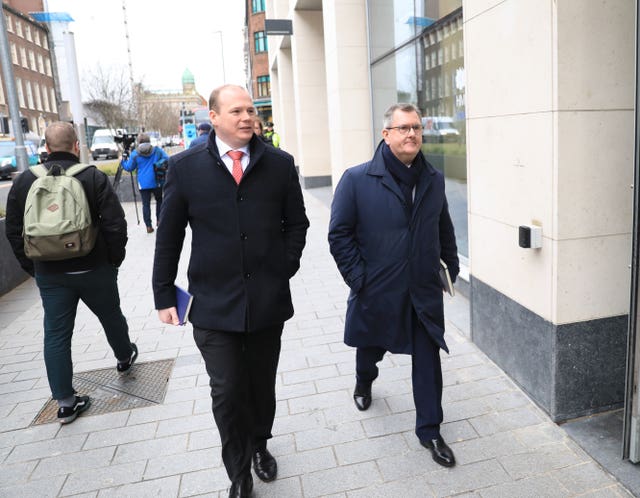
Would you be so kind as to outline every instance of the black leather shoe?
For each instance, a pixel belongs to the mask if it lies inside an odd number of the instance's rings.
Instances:
[[[253,480],[250,473],[241,478],[232,482],[229,492],[229,498],[248,498],[252,496],[253,484]]]
[[[453,467],[455,464],[455,458],[452,450],[445,442],[441,436],[436,437],[438,438],[427,441],[420,441],[421,445],[430,450],[434,461],[439,464],[446,467]]]
[[[354,402],[358,410],[363,411],[367,410],[370,406],[372,402],[371,388],[371,384],[362,384],[356,383],[356,385],[353,396]]]
[[[277,462],[268,449],[264,448],[264,449],[255,450],[252,456],[254,470],[258,478],[265,482],[273,481],[276,477],[277,473]]]

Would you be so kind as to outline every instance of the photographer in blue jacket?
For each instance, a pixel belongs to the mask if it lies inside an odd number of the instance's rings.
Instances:
[[[123,158],[121,164],[124,170],[131,172],[137,169],[137,176],[139,189],[142,201],[142,207],[143,219],[146,226],[147,233],[154,233],[151,217],[151,197],[152,193],[156,202],[156,226],[159,219],[162,202],[164,180],[166,176],[169,157],[162,148],[154,146],[150,143],[150,136],[145,133],[140,133],[137,138],[137,146],[128,159],[123,153]]]

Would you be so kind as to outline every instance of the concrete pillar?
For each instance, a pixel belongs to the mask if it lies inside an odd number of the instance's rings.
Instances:
[[[312,187],[329,185],[331,172],[329,158],[329,127],[327,109],[327,93],[322,10],[295,10],[292,14],[294,36],[291,41],[291,50],[293,70],[293,92],[295,99],[296,122],[300,124],[297,128],[298,154],[297,158],[300,168],[301,182],[304,187]]]
[[[371,95],[369,73],[366,21],[366,0],[324,0],[323,5],[324,40],[326,67],[328,122],[328,130],[332,184],[334,188],[347,167],[369,160],[373,153],[373,139],[371,127]]]
[[[557,421],[620,406],[623,401],[626,327],[630,284],[631,219],[634,134],[634,2],[526,0],[463,1],[467,94],[467,141],[472,339],[517,382]],[[542,226],[543,242],[541,250],[518,248],[517,227],[525,223]]]

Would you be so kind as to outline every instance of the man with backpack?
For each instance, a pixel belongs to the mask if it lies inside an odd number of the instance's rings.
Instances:
[[[138,355],[137,346],[130,341],[127,322],[121,311],[117,282],[118,268],[124,259],[127,239],[127,227],[123,209],[106,175],[93,166],[78,164],[79,144],[73,125],[65,122],[55,122],[45,130],[46,147],[49,154],[46,164],[32,167],[15,178],[7,199],[6,218],[6,235],[22,268],[36,279],[44,311],[44,359],[52,396],[58,403],[58,421],[63,424],[73,422],[77,416],[88,408],[91,402],[89,396],[78,396],[72,384],[73,376],[71,343],[78,302],[82,300],[99,319],[117,361],[116,370],[121,373],[129,372]]]
[[[150,204],[152,193],[156,202],[156,225],[159,220],[163,194],[163,189],[168,163],[168,156],[162,148],[154,146],[150,143],[150,136],[145,133],[140,133],[137,138],[137,146],[128,159],[123,158],[122,165],[124,170],[131,172],[137,169],[137,174],[139,189],[142,201],[142,211],[147,233],[153,233],[154,229],[152,225]]]

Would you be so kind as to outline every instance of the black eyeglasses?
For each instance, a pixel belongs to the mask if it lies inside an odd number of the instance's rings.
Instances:
[[[423,129],[423,125],[414,124],[416,125],[405,125],[390,127],[386,127],[387,130],[391,130],[394,129],[398,130],[402,135],[407,135],[411,129],[412,130],[413,130],[415,134],[419,134]]]

